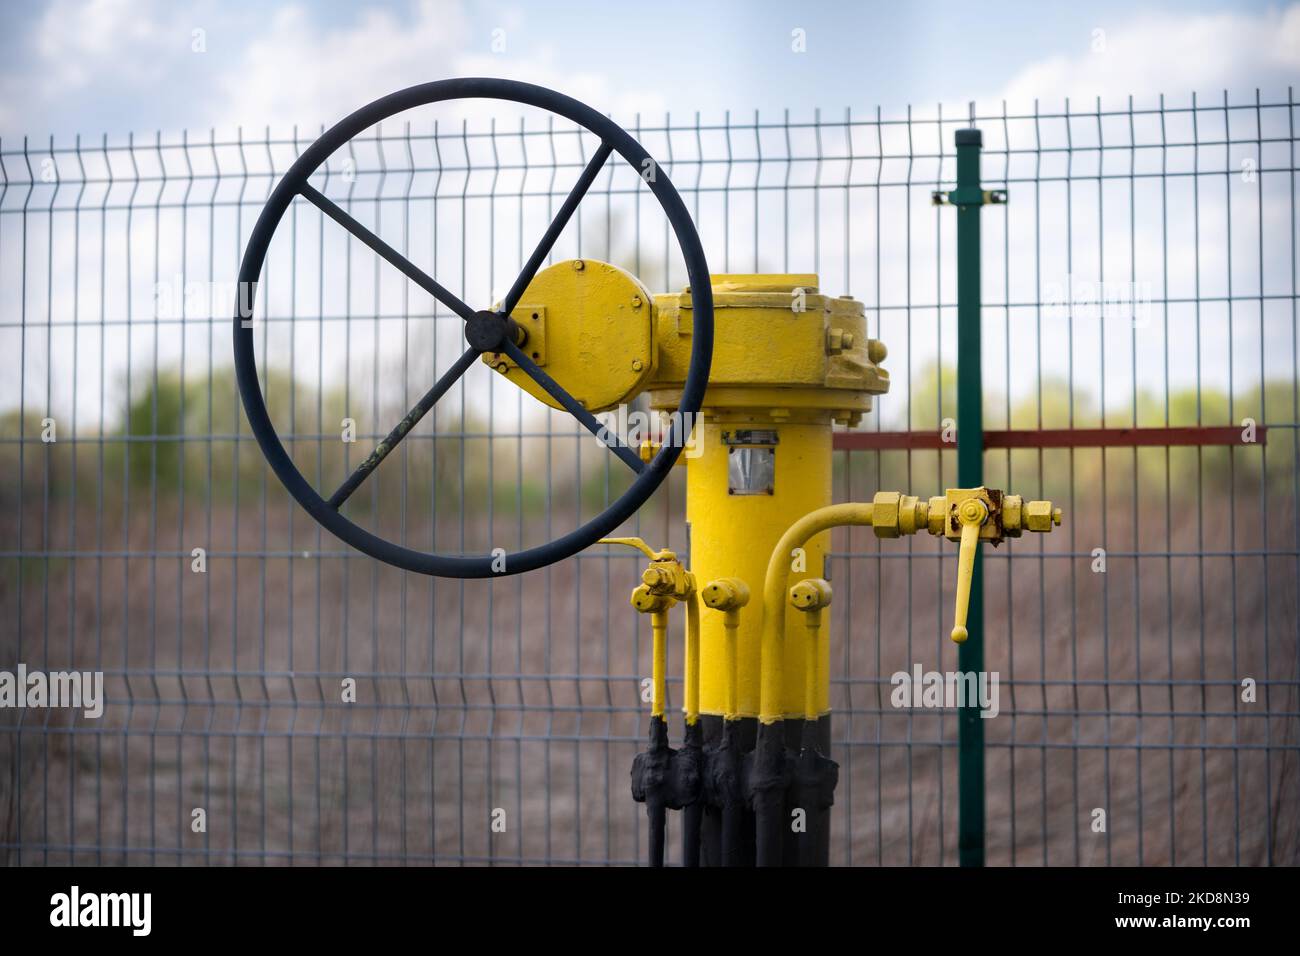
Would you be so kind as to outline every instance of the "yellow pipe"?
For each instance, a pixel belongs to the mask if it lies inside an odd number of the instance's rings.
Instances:
[[[699,597],[693,588],[687,596],[687,627],[685,649],[685,721],[688,726],[696,725],[699,715],[699,697],[700,669],[699,646],[700,624]]]
[[[725,699],[724,719],[734,720],[739,717],[739,644],[740,610],[749,603],[750,593],[748,586],[740,578],[726,577],[709,583],[703,590],[703,600],[708,607],[723,611]]]
[[[666,654],[668,614],[666,609],[656,609],[651,612],[652,639],[653,643],[652,682],[652,716],[663,718],[665,714],[666,684]]]
[[[832,594],[829,583],[822,579],[807,579],[796,584],[789,591],[789,601],[794,607],[804,613],[808,634],[805,644],[805,664],[803,706],[803,717],[809,721],[816,721],[820,715],[819,699],[818,662],[820,658],[819,640],[824,608],[830,605]]]
[[[845,503],[821,508],[806,514],[787,529],[772,552],[765,577],[760,666],[760,721],[768,725],[780,719],[781,669],[780,665],[781,641],[785,626],[785,609],[792,554],[796,548],[802,548],[816,535],[833,527],[849,525],[871,526],[873,507],[871,503]]]
[[[816,721],[819,717],[817,703],[817,670],[819,633],[822,613],[820,609],[807,613],[808,640],[806,644],[805,658],[804,716],[807,721]]]
[[[725,663],[728,680],[726,691],[727,706],[724,719],[733,720],[738,718],[739,669],[738,633],[739,629],[739,609],[735,609],[724,612]]]

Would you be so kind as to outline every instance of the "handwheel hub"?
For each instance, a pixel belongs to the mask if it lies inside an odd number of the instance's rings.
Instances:
[[[476,313],[467,320],[465,326],[465,336],[468,343],[480,352],[493,352],[500,351],[508,340],[517,342],[517,326],[510,317],[494,311],[484,310]]]

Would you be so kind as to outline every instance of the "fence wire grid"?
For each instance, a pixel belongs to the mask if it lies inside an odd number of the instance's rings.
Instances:
[[[650,632],[626,604],[641,558],[598,548],[529,575],[487,581],[436,580],[399,572],[344,547],[303,514],[263,463],[234,389],[230,337],[238,259],[269,189],[319,131],[0,141],[0,497],[0,669],[102,671],[103,716],[56,708],[0,707],[0,858],[12,864],[630,864],[645,860],[644,811],[630,799],[627,774],[644,735]],[[955,212],[930,201],[954,182],[953,131],[969,124],[984,130],[983,180],[1010,200],[983,212],[985,427],[993,429],[1232,426],[1267,438],[1228,446],[999,449],[986,453],[987,484],[1059,503],[1066,519],[1058,533],[1007,543],[986,555],[986,666],[1001,676],[1000,716],[987,722],[987,861],[996,865],[1298,864],[1300,497],[1296,112],[1292,92],[994,110],[636,117],[628,125],[685,197],[715,272],[817,272],[823,291],[862,299],[872,335],[887,343],[892,386],[857,430],[939,431],[955,414]],[[956,863],[956,712],[893,707],[891,674],[956,668],[948,636],[957,550],[938,541],[879,541],[866,529],[838,529],[831,545],[833,755],[840,764],[830,859],[853,866]],[[298,467],[322,490],[333,488],[460,352],[460,323],[312,206],[295,201],[277,233],[259,291],[257,349],[268,408]],[[315,186],[468,302],[499,298],[593,151],[593,137],[552,117],[503,107],[494,114],[427,108],[358,136],[313,178]],[[603,510],[628,481],[589,434],[482,369],[471,370],[348,504],[352,519],[407,546],[457,553],[515,550],[557,537]],[[665,220],[635,170],[607,165],[554,252],[615,261],[661,292],[687,281]],[[836,451],[835,500],[867,500],[880,489],[932,496],[956,481],[950,450]],[[626,530],[686,553],[682,476],[675,473]],[[680,705],[681,642],[673,642],[669,692]]]

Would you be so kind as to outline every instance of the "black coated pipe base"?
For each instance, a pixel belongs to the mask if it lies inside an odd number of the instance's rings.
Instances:
[[[703,753],[701,728],[699,724],[687,728],[682,749],[677,751],[669,746],[667,723],[662,717],[654,716],[650,720],[648,749],[635,756],[631,772],[631,788],[634,801],[645,803],[649,822],[649,857],[651,867],[663,867],[665,854],[666,810],[687,810],[683,831],[683,859],[686,866],[697,866],[699,859]]]
[[[704,812],[701,834],[701,864],[705,866],[824,866],[829,863],[830,809],[838,777],[838,765],[829,758],[831,729],[829,714],[812,722],[795,718],[764,726],[751,717],[729,722],[718,716],[702,716],[704,744]]]
[[[683,852],[682,860],[685,867],[698,867],[700,863],[701,830],[704,806],[703,791],[703,779],[704,761],[702,728],[698,720],[695,724],[686,726],[683,744],[673,760],[673,768],[675,795],[681,805],[683,820],[682,846]]]

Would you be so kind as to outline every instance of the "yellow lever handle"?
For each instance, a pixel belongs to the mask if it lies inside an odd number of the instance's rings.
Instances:
[[[634,548],[640,551],[651,561],[664,560],[671,560],[676,556],[669,550],[655,551],[640,537],[613,537],[611,538],[601,538],[598,543],[623,545]]]
[[[964,643],[968,638],[967,619],[974,565],[981,527],[988,518],[988,509],[980,499],[972,498],[963,502],[959,508],[958,517],[961,527],[956,593],[955,622],[950,638],[957,643]]]

